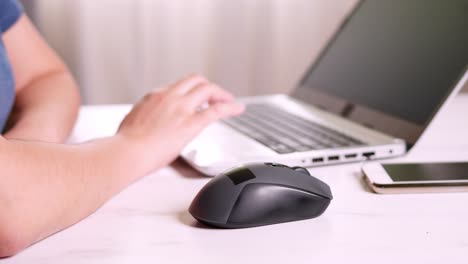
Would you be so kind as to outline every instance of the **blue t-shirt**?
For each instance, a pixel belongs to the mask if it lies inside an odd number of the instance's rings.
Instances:
[[[2,38],[0,38],[0,134],[3,131],[14,101],[15,91],[15,85],[11,66],[3,44]],[[10,28],[19,18],[22,12],[22,6],[15,0],[0,0],[0,36]]]

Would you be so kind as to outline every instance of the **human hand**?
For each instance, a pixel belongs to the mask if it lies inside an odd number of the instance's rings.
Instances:
[[[122,122],[117,134],[133,146],[137,146],[143,160],[149,163],[152,169],[167,165],[176,158],[184,146],[190,142],[195,136],[211,123],[224,118],[239,114],[244,111],[244,106],[234,101],[232,95],[199,75],[193,75],[160,90],[149,93],[139,102],[135,106]]]

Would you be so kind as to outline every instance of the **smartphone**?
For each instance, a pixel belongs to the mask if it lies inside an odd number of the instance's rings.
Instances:
[[[375,162],[370,162],[363,165],[362,170],[364,174],[364,179],[374,192],[385,194],[396,193],[411,193],[434,192],[457,192],[468,191],[468,162],[450,163],[418,163],[396,164],[382,164]]]

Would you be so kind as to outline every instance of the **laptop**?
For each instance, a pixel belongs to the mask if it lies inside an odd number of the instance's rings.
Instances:
[[[417,142],[436,114],[462,87],[468,78],[468,0],[443,1],[437,0],[368,0],[359,2],[343,23],[291,94],[281,94],[252,97],[242,99],[246,104],[246,113],[214,124],[207,128],[182,151],[181,157],[199,171],[207,175],[215,175],[231,167],[250,162],[275,162],[293,166],[309,167],[387,158],[403,155]]]

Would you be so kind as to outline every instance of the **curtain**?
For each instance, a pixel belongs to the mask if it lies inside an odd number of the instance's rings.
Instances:
[[[64,58],[79,80],[85,102],[90,104],[134,102],[146,92],[171,82],[189,73],[201,73],[239,96],[286,92],[293,88],[303,73],[318,54],[345,16],[355,4],[357,0],[235,0],[231,1],[209,0],[79,0],[36,0],[38,26],[45,36]]]

